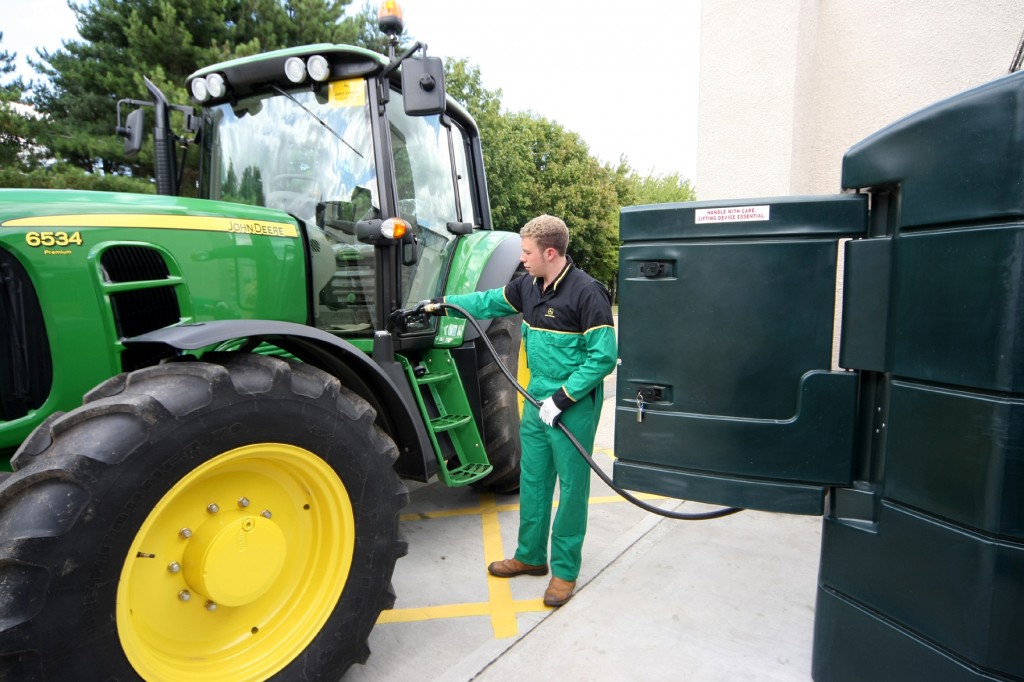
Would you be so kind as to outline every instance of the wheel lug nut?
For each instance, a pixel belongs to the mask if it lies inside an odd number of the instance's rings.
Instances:
[[[175,574],[181,571],[181,565],[177,562],[171,562],[167,568],[168,572]]]
[[[211,612],[216,611],[218,605],[214,602],[209,600],[205,602],[205,608],[206,610]]]
[[[184,539],[188,539],[192,536],[192,532],[190,528],[186,527],[179,530],[179,536]]]
[[[238,501],[238,506],[242,508],[244,508],[248,507],[250,503],[249,499],[245,497],[241,497]]]
[[[210,514],[214,514],[218,513],[220,508],[219,507],[216,503],[212,503],[207,506],[207,510]]]
[[[191,593],[187,590],[181,590],[178,594],[178,599],[183,602],[188,602],[191,598]]]
[[[267,519],[271,519],[272,515],[270,511],[266,509],[259,514],[263,517]]]

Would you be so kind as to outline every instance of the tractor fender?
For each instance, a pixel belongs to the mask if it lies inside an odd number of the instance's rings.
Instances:
[[[464,241],[473,243],[457,250],[451,273],[462,273],[460,277],[451,278],[445,292],[451,294],[488,290],[505,286],[513,277],[521,262],[521,239],[517,233],[496,231],[479,231]],[[475,328],[469,327],[465,331],[464,341],[471,340],[479,336]],[[486,332],[492,320],[479,320],[481,328]]]
[[[508,283],[520,264],[521,248],[521,239],[517,233],[508,233],[507,237],[498,243],[491,254],[478,281],[477,290],[484,290],[501,287]]]
[[[301,361],[331,374],[370,403],[376,411],[378,424],[397,444],[401,462],[422,462],[433,451],[411,390],[389,351],[381,364],[351,343],[317,328],[296,323],[270,320],[222,320],[170,326],[124,340],[123,345],[159,344],[183,351],[196,350],[239,339],[259,339],[269,341]],[[427,475],[415,469],[401,474],[420,479]],[[390,335],[378,331],[378,336],[384,335],[389,342]],[[390,363],[395,367],[381,367]]]

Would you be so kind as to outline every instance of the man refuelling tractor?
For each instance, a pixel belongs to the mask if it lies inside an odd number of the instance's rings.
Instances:
[[[368,656],[367,638],[382,609],[392,606],[391,575],[406,547],[397,520],[408,495],[399,477],[510,491],[519,486],[519,421],[513,375],[521,339],[520,319],[477,320],[425,315],[416,302],[502,287],[521,275],[519,235],[492,230],[479,135],[471,116],[445,94],[442,64],[418,43],[396,57],[400,18],[384,13],[380,26],[393,37],[389,59],[356,47],[320,44],[234,60],[199,70],[187,80],[196,108],[169,104],[156,87],[117,125],[130,153],[140,148],[152,108],[158,196],[0,189],[0,454],[11,459],[0,475],[0,680],[332,680]],[[824,516],[812,671],[816,680],[1024,680],[1024,459],[1024,73],[1015,73],[926,108],[855,145],[843,159],[843,194],[629,207],[621,215],[615,483],[630,489],[725,505],[727,509],[673,518],[717,518],[745,508]],[[198,200],[176,197],[185,173],[172,114],[196,137]]]

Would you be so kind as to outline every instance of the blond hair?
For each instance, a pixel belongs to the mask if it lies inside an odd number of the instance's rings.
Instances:
[[[520,231],[520,236],[532,239],[540,249],[554,248],[561,257],[565,255],[569,240],[569,233],[566,224],[559,217],[543,214],[527,222]]]

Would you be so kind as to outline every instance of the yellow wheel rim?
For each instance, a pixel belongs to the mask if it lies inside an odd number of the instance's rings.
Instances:
[[[137,673],[146,680],[209,681],[263,680],[281,670],[308,646],[335,608],[348,577],[355,541],[353,510],[344,484],[330,466],[307,450],[286,444],[264,443],[227,451],[193,470],[164,495],[145,520],[126,557],[117,592],[116,619],[121,646]]]

